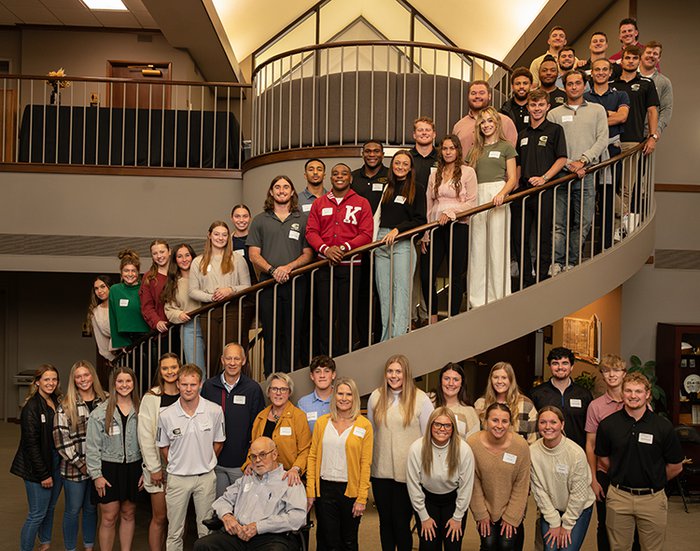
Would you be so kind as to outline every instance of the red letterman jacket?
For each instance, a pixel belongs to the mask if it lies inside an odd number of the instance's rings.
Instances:
[[[371,207],[367,200],[349,188],[344,197],[338,202],[332,191],[314,201],[307,220],[306,233],[307,242],[325,259],[324,252],[329,246],[344,246],[347,251],[357,248],[372,241],[374,222]],[[347,258],[342,261],[341,265],[350,265],[352,260]],[[358,264],[362,261],[358,256],[352,263]]]

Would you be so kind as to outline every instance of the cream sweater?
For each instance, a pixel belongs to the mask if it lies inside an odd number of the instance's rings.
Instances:
[[[198,309],[202,304],[189,296],[189,278],[180,278],[177,282],[177,287],[174,299],[173,301],[165,304],[164,309],[168,321],[174,324],[180,324],[184,323],[180,316],[183,313],[188,313]]]
[[[563,437],[561,442],[551,450],[545,446],[543,440],[539,440],[531,445],[531,487],[534,498],[542,515],[551,527],[563,526],[566,530],[571,530],[583,511],[594,503],[595,496],[591,488],[591,474],[585,453],[575,442]]]
[[[224,275],[221,270],[221,256],[212,256],[210,260],[206,275],[201,272],[202,255],[195,258],[191,265],[189,281],[189,297],[202,303],[208,303],[213,301],[212,295],[217,288],[231,287],[235,294],[251,286],[249,270],[244,259],[241,255],[233,254],[234,270]]]

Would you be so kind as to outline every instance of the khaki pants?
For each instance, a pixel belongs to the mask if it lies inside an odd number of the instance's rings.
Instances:
[[[606,525],[611,551],[629,551],[632,547],[636,525],[642,551],[663,551],[667,519],[667,499],[663,490],[650,495],[637,496],[618,489],[611,485],[607,491],[606,506],[607,512]]]
[[[634,176],[635,172],[636,172],[634,164],[636,162],[634,157],[628,157],[622,161],[623,165],[622,172],[621,193],[622,205],[622,209],[615,212],[622,212],[623,216],[631,212],[631,205],[632,191],[635,185],[638,185]],[[620,144],[621,148],[621,152],[624,153],[640,144],[637,142],[623,142]]]
[[[183,551],[183,534],[189,500],[193,497],[195,507],[198,536],[203,537],[210,532],[201,522],[208,516],[216,496],[216,476],[213,470],[205,474],[188,476],[168,475],[168,485],[166,493],[166,500],[168,524],[168,530],[166,544],[166,551]]]

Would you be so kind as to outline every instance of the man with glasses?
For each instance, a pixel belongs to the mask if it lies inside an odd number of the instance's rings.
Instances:
[[[222,529],[196,541],[194,545],[194,551],[220,551],[264,549],[270,551],[283,551],[299,549],[299,541],[291,532],[300,529],[306,522],[306,498],[304,486],[300,484],[290,486],[284,476],[285,472],[283,467],[278,461],[277,447],[269,437],[259,437],[251,445],[248,458],[252,467],[252,473],[241,478],[228,488],[224,494],[214,502],[213,508],[223,525]]]

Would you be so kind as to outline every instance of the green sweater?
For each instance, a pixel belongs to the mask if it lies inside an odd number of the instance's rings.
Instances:
[[[139,284],[131,286],[121,282],[110,287],[109,302],[109,311],[110,329],[112,337],[112,345],[115,349],[127,346],[133,342],[134,334],[147,333],[151,330],[142,317],[139,296]]]

